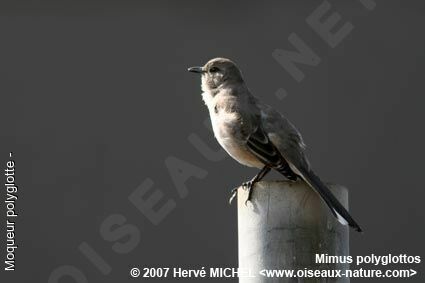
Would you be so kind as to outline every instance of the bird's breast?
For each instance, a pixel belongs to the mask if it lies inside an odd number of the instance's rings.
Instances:
[[[216,106],[210,109],[210,114],[213,130],[215,135],[217,139],[231,139],[237,137],[242,130],[241,126],[241,122],[240,115],[236,112],[228,112]]]
[[[256,167],[261,168],[263,165],[249,150],[246,144],[246,137],[244,136],[243,123],[240,118],[239,114],[234,112],[230,112],[218,111],[217,114],[214,110],[211,114],[211,120],[215,137],[221,146],[225,149],[228,154],[240,163],[247,166],[252,167]]]

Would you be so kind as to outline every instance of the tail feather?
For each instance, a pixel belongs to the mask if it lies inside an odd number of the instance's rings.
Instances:
[[[338,220],[338,221],[344,225],[348,225],[353,228],[358,232],[362,232],[362,230],[346,209],[344,207],[336,198],[325,184],[320,180],[318,176],[315,175],[313,171],[309,170],[300,170],[301,176],[307,184],[311,187],[318,193],[328,206],[333,214]]]

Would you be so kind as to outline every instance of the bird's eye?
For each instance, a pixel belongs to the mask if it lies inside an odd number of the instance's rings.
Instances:
[[[209,70],[210,73],[218,72],[219,70],[219,68],[215,67],[211,67]]]

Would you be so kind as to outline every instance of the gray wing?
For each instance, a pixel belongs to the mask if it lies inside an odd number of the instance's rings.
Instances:
[[[270,140],[276,147],[285,160],[297,168],[305,168],[309,170],[310,166],[304,152],[306,147],[304,143],[301,135],[294,125],[289,122],[284,116],[267,105],[261,104],[257,104],[260,110],[261,116],[261,125]]]
[[[257,98],[250,96],[251,99],[245,108],[249,110],[243,113],[247,114],[246,120],[250,126],[250,130],[246,137],[248,149],[264,164],[282,173],[287,177],[291,179],[296,179],[296,176],[289,167],[289,164],[295,164],[300,167],[309,168],[308,162],[304,155],[304,150],[305,146],[303,142],[300,134],[294,126],[284,117],[278,112],[274,110],[269,106],[261,103]]]
[[[329,189],[311,169],[308,161],[304,153],[305,145],[299,132],[283,115],[266,105],[258,104],[261,114],[261,126],[267,134],[267,138],[272,145],[279,153],[289,165],[292,171],[299,176],[312,188],[316,191],[328,206],[336,218],[344,225],[348,224],[357,231],[362,232],[360,227],[340,202],[335,197]]]
[[[278,166],[282,158],[280,154],[278,149],[271,143],[267,135],[260,126],[248,137],[247,144],[250,151],[259,159],[266,165],[273,167]]]
[[[297,178],[296,174],[291,170],[288,163],[285,159],[280,153],[278,148],[271,142],[268,136],[264,131],[261,126],[258,126],[256,130],[248,137],[247,142],[247,146],[251,153],[252,153],[266,166],[274,169],[283,174],[287,178],[292,180],[296,180]]]

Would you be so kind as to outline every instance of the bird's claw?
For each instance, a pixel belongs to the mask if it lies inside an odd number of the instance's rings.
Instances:
[[[252,181],[246,181],[248,182],[243,182],[242,184],[242,188],[246,190],[250,190],[250,189],[252,186]]]
[[[248,202],[252,201],[251,200],[251,197],[253,185],[254,184],[252,181],[249,181],[242,183],[242,185],[241,185],[243,189],[248,191],[248,195],[246,200],[245,201],[245,206],[247,206]],[[238,187],[231,189],[231,196],[229,200],[229,201],[230,206],[233,200],[237,195],[238,189]]]
[[[229,204],[230,206],[233,200],[237,195],[238,189],[238,187],[236,187],[232,189],[231,192],[231,197],[229,199]]]
[[[252,201],[251,200],[251,197],[253,185],[253,182],[251,181],[247,181],[249,182],[244,182],[242,185],[243,188],[248,191],[248,195],[246,200],[245,201],[245,206],[247,206],[248,202]]]

